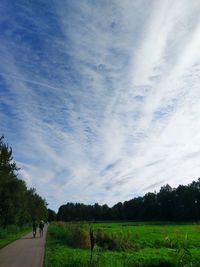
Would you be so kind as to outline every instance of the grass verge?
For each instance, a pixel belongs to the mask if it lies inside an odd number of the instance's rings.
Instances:
[[[14,225],[10,225],[5,228],[1,228],[0,226],[0,249],[5,246],[14,241],[18,239],[31,231],[31,227],[30,226],[26,226],[20,227]]]

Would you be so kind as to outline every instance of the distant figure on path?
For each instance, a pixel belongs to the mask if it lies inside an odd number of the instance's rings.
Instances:
[[[44,223],[42,219],[39,224],[39,228],[40,236],[41,238],[43,235],[43,233]]]
[[[33,221],[32,229],[33,233],[33,238],[37,237],[36,236],[37,229],[37,225],[36,221]]]

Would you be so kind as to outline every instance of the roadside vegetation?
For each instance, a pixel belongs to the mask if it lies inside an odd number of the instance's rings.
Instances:
[[[0,248],[1,248],[12,242],[16,240],[22,236],[30,232],[31,230],[31,229],[30,225],[25,225],[20,227],[15,225],[10,225],[6,227],[0,227]]]
[[[141,223],[131,223],[127,222],[121,223],[97,223],[93,224],[83,223],[69,223],[57,222],[50,225],[48,230],[45,259],[45,267],[69,267],[74,266],[87,267],[91,266],[100,267],[132,267],[136,266],[140,267],[167,266],[194,266],[198,267],[200,260],[200,229],[198,224],[169,224],[159,223],[155,224]]]
[[[19,169],[16,163],[13,158],[13,153],[11,148],[4,141],[4,137],[0,137],[0,248],[6,245],[12,241],[19,238],[25,234],[30,231],[33,220],[46,219],[48,214],[46,201],[39,196],[34,188],[28,189],[24,181],[18,178],[18,173]]]

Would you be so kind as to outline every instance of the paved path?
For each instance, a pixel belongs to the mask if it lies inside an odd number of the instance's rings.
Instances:
[[[12,243],[1,249],[0,250],[0,267],[42,267],[43,265],[44,253],[46,234],[46,228],[47,230],[46,226],[44,229],[44,233],[43,237],[39,238],[39,231],[37,231],[37,235],[35,239],[32,236],[32,232],[27,235],[18,240],[17,240]]]

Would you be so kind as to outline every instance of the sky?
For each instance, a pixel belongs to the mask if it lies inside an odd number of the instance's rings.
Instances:
[[[200,18],[200,2],[195,0],[75,0],[15,0],[0,0],[0,133],[13,149],[14,158],[20,168],[19,177],[25,180],[28,187],[35,187],[37,191],[49,204],[49,208],[57,210],[59,206],[68,202],[81,202],[87,204],[106,203],[110,206],[138,196],[142,196],[148,192],[159,191],[161,186],[169,184],[173,187],[191,182],[200,176]]]

